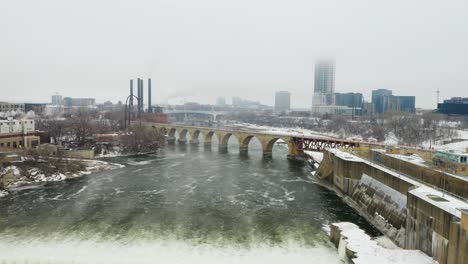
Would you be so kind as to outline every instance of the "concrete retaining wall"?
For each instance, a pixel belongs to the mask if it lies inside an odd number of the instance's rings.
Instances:
[[[317,172],[318,177],[324,178],[332,182],[337,191],[350,198],[348,202],[376,227],[398,245],[404,247],[405,239],[406,215],[406,193],[410,188],[415,187],[413,183],[408,181],[404,178],[395,177],[391,172],[378,169],[375,165],[360,161],[359,159],[346,159],[335,155],[329,151],[324,152],[324,158]]]
[[[377,151],[370,151],[370,159],[385,166],[399,171],[429,185],[446,190],[449,192],[468,199],[468,181],[462,179],[462,178],[453,176],[439,171],[434,170],[431,168],[418,165],[399,159]]]
[[[412,195],[408,192],[418,186],[418,182],[398,174],[379,165],[367,162],[359,159],[347,158],[343,155],[336,155],[329,151],[326,151],[322,162],[316,174],[321,179],[333,183],[335,190],[344,196],[346,201],[398,245],[410,249],[418,249],[431,256],[441,264],[447,263],[452,264],[468,264],[468,237],[467,230],[460,225],[460,220],[452,214],[432,204]],[[422,167],[415,164],[397,164],[400,160],[377,152],[368,152],[370,157],[390,166],[398,166],[408,174],[416,172],[420,174],[420,178],[436,184],[442,175],[436,172],[431,172]],[[456,190],[460,194],[466,195],[465,188],[462,183],[461,186],[454,186],[449,190]],[[456,177],[448,181],[450,186],[461,182]]]
[[[431,256],[441,264],[468,264],[468,232],[461,227],[460,220],[455,217],[451,214],[409,193],[408,194],[408,213],[406,229],[406,247],[412,249],[418,249]]]
[[[68,158],[85,159],[93,159],[95,158],[95,154],[93,150],[63,150],[58,153],[64,157]]]

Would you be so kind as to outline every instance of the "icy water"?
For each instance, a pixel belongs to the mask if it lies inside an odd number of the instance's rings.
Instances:
[[[168,146],[157,155],[135,158],[118,158],[111,161],[127,164],[125,168],[95,174],[64,182],[51,183],[41,188],[14,192],[0,200],[0,263],[272,263],[340,263],[336,249],[330,244],[323,227],[334,221],[352,221],[372,234],[376,232],[355,212],[347,206],[333,193],[311,182],[308,167],[294,165],[285,159],[287,151],[283,146],[275,146],[273,159],[264,159],[261,154],[260,144],[252,139],[248,156],[240,156],[236,144],[230,141],[228,153],[219,154],[215,143],[210,150],[202,146]]]

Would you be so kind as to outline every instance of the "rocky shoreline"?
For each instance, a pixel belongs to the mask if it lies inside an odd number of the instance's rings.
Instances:
[[[10,162],[6,167],[0,169],[0,198],[6,196],[11,191],[15,191],[35,186],[39,186],[47,182],[53,182],[66,180],[80,177],[102,171],[115,169],[125,167],[125,165],[98,160],[92,160],[64,158],[53,158],[49,157],[36,160],[27,159],[23,157],[17,161]]]

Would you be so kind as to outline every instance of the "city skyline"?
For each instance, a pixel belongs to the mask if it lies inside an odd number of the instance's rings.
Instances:
[[[17,101],[46,102],[54,92],[75,97],[93,97],[100,102],[108,100],[115,102],[126,97],[128,89],[127,79],[138,77],[153,79],[153,100],[158,103],[184,95],[188,100],[212,104],[220,94],[229,98],[237,96],[270,105],[274,105],[274,92],[278,90],[291,91],[291,107],[310,108],[314,86],[314,63],[322,57],[332,57],[336,63],[335,92],[361,92],[368,101],[372,90],[389,89],[400,95],[416,95],[418,108],[436,109],[436,90],[441,89],[440,100],[458,96],[465,97],[468,84],[468,55],[465,50],[468,45],[468,20],[465,15],[468,3],[462,0],[452,1],[450,5],[437,1],[394,1],[390,4],[380,4],[367,0],[355,1],[351,3],[332,1],[313,3],[298,1],[285,5],[278,1],[269,2],[266,10],[264,1],[239,1],[229,4],[206,0],[196,4],[186,1],[174,3],[149,2],[143,1],[136,5],[132,3],[104,1],[97,3],[85,0],[74,6],[50,0],[40,2],[13,1],[0,11],[0,23],[8,26],[0,28],[0,32],[6,41],[0,43],[0,87],[3,101]]]

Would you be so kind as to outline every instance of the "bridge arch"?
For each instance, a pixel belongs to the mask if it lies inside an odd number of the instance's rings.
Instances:
[[[255,137],[260,144],[264,155],[272,155],[273,147],[277,141],[281,139],[284,140],[288,147],[288,157],[300,157],[304,155],[303,151],[312,148],[315,141],[330,145],[330,147],[337,147],[349,145],[351,147],[358,145],[356,142],[344,142],[343,140],[319,138],[307,137],[298,138],[291,136],[280,134],[263,133],[262,131],[251,131],[240,129],[234,129],[230,130],[211,127],[200,127],[172,124],[167,124],[149,123],[154,127],[160,129],[166,133],[168,142],[173,143],[177,138],[183,143],[190,139],[191,142],[196,143],[196,140],[201,136],[204,143],[208,145],[212,144],[213,138],[215,134],[221,150],[227,151],[228,142],[232,135],[236,137],[239,147],[240,153],[252,148],[251,140]],[[187,138],[187,133],[189,133],[189,138]]]
[[[213,136],[215,133],[216,132],[211,130],[209,131],[204,132],[204,144],[208,145],[212,144],[212,140]]]
[[[291,146],[289,143],[289,139],[287,138],[283,138],[278,136],[274,136],[272,137],[267,137],[262,140],[262,144],[263,154],[265,156],[272,156],[273,151],[273,147],[278,140],[281,140],[285,142],[286,145],[287,143],[288,149],[288,153],[291,153]]]
[[[239,150],[240,154],[247,154],[249,150],[249,146],[253,138],[254,139],[255,137],[255,141],[257,141],[261,146],[261,140],[258,136],[251,134],[244,134],[242,132],[239,136]],[[251,146],[250,147],[251,149]]]
[[[168,134],[167,134],[169,138],[175,138],[175,135],[177,131],[177,129],[173,127],[172,127],[168,130]]]
[[[153,126],[151,127],[155,128],[164,135],[167,135],[168,133],[168,131],[166,127],[157,127]]]
[[[191,130],[189,131],[190,137],[190,142],[191,144],[195,144],[199,143],[199,139],[201,132],[202,131],[197,129],[195,130]]]
[[[233,136],[236,138],[237,142],[239,142],[239,136],[234,133],[230,132],[219,131],[217,134],[218,138],[218,148],[220,152],[227,152],[229,139]]]
[[[185,143],[187,140],[188,129],[184,128],[179,132],[178,138],[178,142]]]

